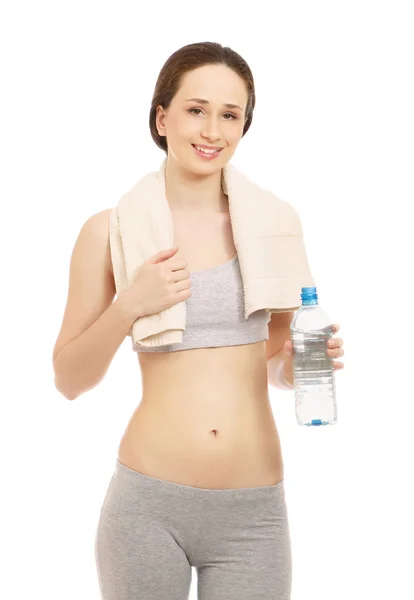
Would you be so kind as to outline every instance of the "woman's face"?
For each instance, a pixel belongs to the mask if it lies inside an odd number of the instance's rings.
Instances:
[[[167,110],[157,106],[156,121],[159,134],[167,137],[168,147],[168,156],[172,155],[181,166],[195,173],[208,174],[223,168],[233,155],[242,136],[246,117],[248,94],[245,83],[239,75],[225,65],[206,65],[186,73],[183,77],[181,85]],[[214,147],[221,150],[217,155],[200,155],[195,148],[197,145]]]

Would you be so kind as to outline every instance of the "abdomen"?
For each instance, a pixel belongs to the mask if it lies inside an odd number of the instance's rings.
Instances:
[[[118,459],[131,468],[154,477],[196,487],[226,489],[276,484],[284,476],[279,437],[268,396],[267,368],[264,341],[254,344],[168,353],[144,353],[139,355],[142,376],[143,394],[140,404],[132,416],[119,446]]]

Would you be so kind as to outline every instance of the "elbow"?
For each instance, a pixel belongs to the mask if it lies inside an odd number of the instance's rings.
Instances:
[[[62,376],[62,370],[58,367],[60,367],[60,361],[58,364],[57,358],[57,354],[54,354],[53,357],[54,383],[54,387],[65,399],[69,400],[73,400],[76,398],[76,394],[74,394],[73,389],[69,389],[69,387]]]
[[[80,387],[80,383],[74,375],[73,373],[68,372],[64,370],[64,365],[55,361],[54,360],[53,365],[55,377],[54,378],[54,384],[55,388],[65,399],[70,400],[74,400],[80,396],[84,391]]]
[[[54,365],[54,374],[55,372],[54,383],[55,388],[66,400],[74,400],[80,395],[78,390],[74,387],[74,378],[62,373],[62,371]]]
[[[280,390],[284,390],[289,389],[282,384],[281,384],[280,380],[276,379],[272,376],[269,376],[268,379],[268,384],[269,386]]]
[[[55,375],[55,379],[54,382],[55,388],[65,399],[70,400],[74,400],[79,396],[72,390],[66,389],[59,381],[57,375]]]
[[[267,370],[268,384],[275,388],[280,388],[281,378],[281,372],[283,368],[283,361],[281,358],[281,352],[276,353],[267,360]]]
[[[269,387],[278,388],[277,382],[274,381],[272,377],[268,377],[268,385]]]
[[[267,368],[268,384],[273,387],[282,390],[291,390],[295,387],[285,380],[284,375],[284,356],[285,356],[283,351],[278,351],[280,352],[276,353],[267,360]]]
[[[278,380],[275,376],[274,370],[269,368],[269,364],[268,366],[268,378],[267,376],[268,381],[268,385],[275,388],[278,388]]]
[[[291,391],[293,388],[293,386],[285,384],[278,380],[274,380],[272,377],[268,378],[268,385],[277,389],[284,391]]]
[[[67,382],[65,383],[59,379],[58,375],[55,375],[55,387],[66,399],[71,401],[76,399],[88,391],[96,387],[100,382],[102,378],[93,381],[88,383],[83,382],[79,385],[75,387],[72,382]]]

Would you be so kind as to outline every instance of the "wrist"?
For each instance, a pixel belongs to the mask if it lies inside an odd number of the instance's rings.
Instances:
[[[118,296],[115,302],[122,317],[132,325],[135,321],[142,316],[141,308],[139,304],[131,298],[131,295],[129,289],[124,289]]]

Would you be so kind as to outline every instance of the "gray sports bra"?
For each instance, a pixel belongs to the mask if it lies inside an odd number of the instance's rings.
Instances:
[[[238,257],[238,254],[229,261],[221,265],[190,274],[191,286],[191,295],[186,301],[186,328],[183,332],[183,342],[163,346],[149,347],[138,346],[134,349],[139,352],[163,352],[176,351],[197,348],[208,348],[255,343],[269,338],[268,324],[271,316],[266,309],[259,310],[251,314],[246,321],[244,314],[244,293]]]

